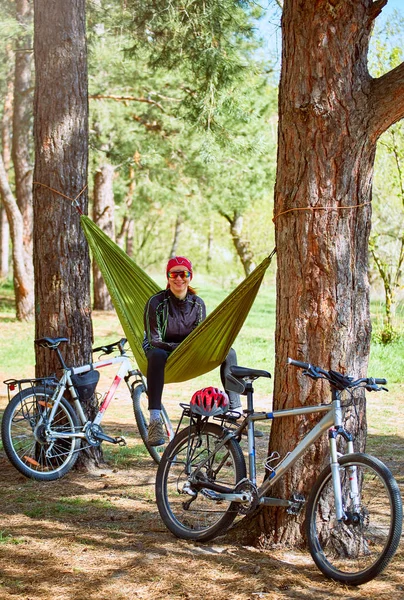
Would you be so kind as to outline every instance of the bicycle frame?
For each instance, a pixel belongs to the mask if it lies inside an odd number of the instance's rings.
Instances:
[[[82,406],[71,379],[71,374],[82,374],[94,369],[98,369],[117,364],[121,364],[109,389],[106,393],[99,408],[98,412],[92,423],[96,425],[100,424],[109,405],[116,391],[122,380],[127,374],[132,375],[140,375],[138,371],[131,371],[131,361],[124,353],[123,355],[114,357],[78,367],[68,368],[63,369],[63,374],[59,381],[53,396],[53,404],[51,412],[49,416],[49,422],[52,422],[57,410],[60,400],[67,388],[73,401],[74,407],[81,423],[84,427],[88,421],[85,416]],[[65,434],[59,431],[56,436],[60,437],[69,437],[86,438],[85,431],[76,432],[73,437],[71,433]],[[52,430],[49,430],[49,434],[52,435]]]
[[[348,454],[353,453],[353,437],[342,427],[342,411],[339,397],[336,391],[332,390],[332,403],[325,405],[310,406],[266,412],[255,413],[253,407],[253,395],[252,382],[246,382],[250,384],[247,388],[247,414],[242,424],[234,431],[229,431],[215,447],[216,452],[221,449],[231,437],[237,437],[247,427],[249,479],[256,488],[257,483],[256,476],[256,463],[254,425],[255,421],[271,420],[286,417],[318,413],[326,413],[322,418],[304,437],[291,452],[286,455],[272,470],[271,474],[261,485],[257,490],[259,504],[264,505],[293,507],[293,500],[266,497],[269,490],[316,440],[328,430],[329,434],[330,458],[337,520],[344,519],[344,513],[342,505],[337,445],[336,439],[338,435],[342,435],[348,443],[347,448]],[[234,494],[221,493],[220,497],[227,500],[245,502],[245,494],[239,494],[237,499]],[[354,471],[350,481],[353,497],[358,498],[358,485]],[[201,468],[210,459],[205,459],[197,466]]]

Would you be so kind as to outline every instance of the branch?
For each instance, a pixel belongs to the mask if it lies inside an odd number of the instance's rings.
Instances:
[[[233,219],[221,209],[218,210],[218,211],[220,215],[226,219],[229,223],[231,226],[233,222]]]
[[[135,102],[141,102],[151,104],[159,108],[163,112],[165,112],[161,104],[153,100],[146,98],[142,98],[130,96],[119,96],[115,95],[93,94],[94,95],[89,95],[89,99],[101,100],[104,99],[111,99],[115,101],[130,102],[134,101]]]
[[[369,17],[372,21],[377,18],[380,14],[381,13],[383,8],[387,5],[388,1],[389,0],[377,0],[372,3],[368,11],[368,15]]]
[[[372,112],[370,124],[370,134],[371,138],[374,142],[393,124],[404,117],[404,61],[399,66],[380,77],[372,81],[371,86],[370,109]]]

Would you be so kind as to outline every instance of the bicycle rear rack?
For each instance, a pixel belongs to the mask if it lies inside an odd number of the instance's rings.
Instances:
[[[41,386],[45,388],[45,392],[48,388],[50,392],[54,390],[58,382],[55,375],[52,376],[37,378],[19,379],[21,380],[13,379],[8,379],[3,382],[7,387],[8,400],[9,403],[13,396],[25,390],[30,389],[34,391],[35,387]]]
[[[241,413],[237,411],[229,411],[224,414],[213,416],[212,419],[216,421],[219,421],[221,426],[225,429],[231,431],[235,431],[240,426],[236,421],[241,417]],[[184,417],[190,419],[190,425],[200,425],[207,422],[210,417],[208,416],[203,416],[193,413],[189,404],[181,403],[179,404],[183,410],[181,417],[176,430],[176,435],[181,427],[182,422]]]

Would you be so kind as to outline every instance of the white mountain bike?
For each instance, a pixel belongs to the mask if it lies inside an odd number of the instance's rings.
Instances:
[[[136,422],[142,439],[151,457],[158,463],[164,447],[151,447],[147,443],[148,423],[147,396],[147,381],[138,369],[134,369],[124,347],[127,340],[123,338],[117,342],[93,349],[93,353],[99,352],[103,355],[111,355],[114,351],[120,354],[78,367],[67,367],[59,349],[60,344],[70,342],[67,338],[54,338],[46,337],[35,340],[35,344],[52,350],[57,353],[63,372],[59,380],[54,376],[32,379],[15,380],[11,379],[4,382],[8,386],[9,402],[3,414],[1,435],[4,449],[10,461],[23,475],[41,481],[51,481],[65,476],[73,467],[77,460],[79,452],[90,447],[98,446],[103,442],[121,445],[127,445],[123,437],[112,437],[103,432],[101,423],[109,405],[115,394],[123,378],[131,395]],[[115,364],[119,367],[111,385],[101,401],[95,417],[91,422],[86,416],[81,402],[93,399],[100,375],[99,369]],[[162,407],[162,419],[169,439],[174,438],[174,431],[166,410]],[[16,395],[11,396],[17,390]]]

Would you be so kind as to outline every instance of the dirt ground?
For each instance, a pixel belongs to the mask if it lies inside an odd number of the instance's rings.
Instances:
[[[349,588],[328,580],[317,570],[308,553],[292,549],[262,549],[234,544],[225,536],[207,544],[188,542],[176,539],[168,531],[160,519],[154,497],[154,482],[156,466],[144,451],[133,418],[129,399],[122,396],[107,426],[108,432],[126,436],[128,448],[109,450],[106,455],[109,463],[107,468],[90,473],[72,472],[56,483],[40,483],[27,479],[16,471],[0,450],[0,508],[0,600],[108,600],[149,599],[253,600],[259,598],[270,600],[292,599],[297,600],[328,599],[334,595],[341,599],[352,600],[357,598],[404,599],[404,549],[402,543],[390,567],[375,580],[359,588]],[[402,465],[394,465],[390,464],[397,475],[402,475]],[[7,400],[3,397],[0,401],[0,408],[4,408]]]
[[[293,549],[264,549],[234,544],[229,534],[206,544],[188,542],[177,539],[166,529],[159,516],[154,495],[155,465],[145,450],[136,427],[128,391],[119,391],[108,410],[104,424],[107,434],[125,436],[128,447],[118,448],[103,444],[107,467],[90,473],[72,472],[58,482],[40,483],[27,479],[16,471],[0,448],[0,600],[194,600],[254,600],[260,598],[267,600],[327,600],[333,596],[345,600],[364,598],[383,600],[404,600],[404,546],[403,542],[387,570],[375,580],[359,588],[349,588],[326,579],[317,569],[308,553]],[[386,438],[381,439],[381,458],[385,458],[404,491],[404,463],[397,458],[392,442],[403,446],[402,428],[397,422],[399,405],[390,417],[394,435],[386,447]],[[187,400],[193,390],[180,384],[165,387],[165,403],[172,418],[179,415],[178,402]],[[97,333],[107,335],[112,342],[119,337],[116,317],[103,314],[97,325]],[[33,334],[21,331],[21,326],[7,319],[0,327],[7,329],[7,335],[24,336],[27,344]],[[4,385],[0,385],[0,417],[7,402]],[[0,381],[19,373],[3,372],[0,364]],[[259,443],[266,451],[267,439]],[[218,385],[213,379],[205,385]]]

